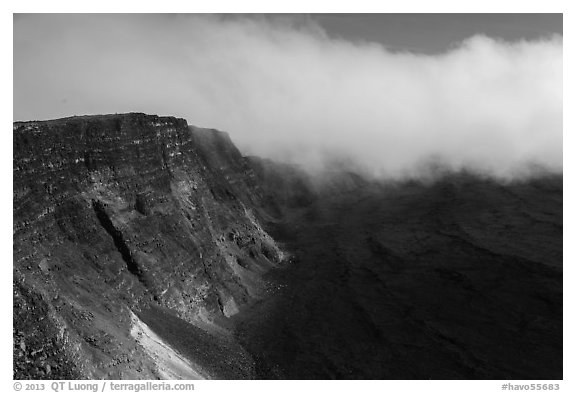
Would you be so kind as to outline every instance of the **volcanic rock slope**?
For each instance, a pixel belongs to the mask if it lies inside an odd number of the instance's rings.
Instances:
[[[406,182],[391,184],[368,182],[353,174],[326,175],[315,197],[302,208],[286,209],[284,221],[267,226],[270,234],[281,241],[295,257],[289,268],[271,270],[266,276],[280,289],[244,312],[235,315],[237,337],[255,358],[257,375],[262,378],[343,379],[562,379],[562,175],[550,175],[505,184],[466,173],[451,173],[430,183]],[[304,193],[292,193],[299,187],[291,187],[290,201],[306,200]],[[258,176],[277,178],[275,171],[263,169]],[[285,192],[279,186],[274,191]]]
[[[527,180],[504,183],[466,173],[448,173],[432,182],[379,182],[341,171],[312,177],[294,167],[252,157],[242,157],[225,133],[188,126],[184,120],[137,114],[80,117],[14,124],[14,378],[183,378],[550,379],[562,379],[562,175],[545,175]]]
[[[259,297],[262,290],[261,273],[280,262],[282,255],[272,238],[260,227],[253,206],[259,197],[253,173],[225,133],[191,127],[182,119],[134,114],[77,117],[51,121],[15,123],[13,172],[14,202],[13,243],[14,301],[14,378],[161,378],[156,354],[147,352],[133,331],[135,324],[159,325],[156,329],[180,329],[171,334],[179,348],[201,363],[203,376],[210,378],[250,377],[252,363],[249,355],[228,337],[226,320],[250,300]]]

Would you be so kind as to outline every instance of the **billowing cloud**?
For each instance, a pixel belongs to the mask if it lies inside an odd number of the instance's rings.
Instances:
[[[556,36],[537,41],[502,42],[485,36],[472,37],[440,55],[422,55],[406,52],[392,52],[375,43],[356,43],[331,38],[311,21],[284,18],[151,15],[46,15],[16,17],[14,31],[14,115],[17,120],[51,118],[80,114],[136,111],[185,117],[190,124],[226,130],[245,153],[301,163],[309,167],[347,163],[379,175],[396,176],[418,171],[431,162],[454,168],[473,168],[503,177],[536,165],[556,171],[562,171],[562,37]]]

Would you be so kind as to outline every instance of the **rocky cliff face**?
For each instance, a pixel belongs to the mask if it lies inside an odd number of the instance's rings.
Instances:
[[[243,158],[225,133],[188,126],[182,119],[134,114],[84,117],[14,124],[14,377],[20,379],[94,378],[135,379],[143,378],[420,379],[562,379],[563,267],[563,190],[561,173],[503,184],[469,173],[449,173],[433,182],[410,181],[391,183],[366,179],[355,173],[333,171],[314,178],[296,168],[252,157]]]
[[[135,317],[151,324],[159,318],[178,318],[199,342],[193,347],[198,351],[226,351],[222,364],[204,364],[205,374],[210,377],[234,377],[250,375],[251,360],[242,350],[229,342],[226,335],[227,319],[252,300],[258,298],[264,289],[261,274],[281,262],[282,254],[273,240],[260,226],[254,206],[260,197],[253,173],[225,133],[188,126],[184,119],[134,114],[78,117],[42,122],[14,123],[14,228],[14,360],[16,378],[154,378],[159,376],[157,366],[130,333]]]

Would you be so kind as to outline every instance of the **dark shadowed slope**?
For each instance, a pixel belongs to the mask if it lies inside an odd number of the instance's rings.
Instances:
[[[258,376],[262,378],[314,378],[439,379],[465,378],[482,379],[562,379],[562,176],[504,185],[466,175],[454,175],[429,186],[410,184],[358,186],[338,194],[334,188],[306,207],[288,211],[285,221],[270,232],[296,254],[295,263],[288,268],[268,274],[276,282],[277,293],[251,310],[238,315],[237,336],[256,359]]]

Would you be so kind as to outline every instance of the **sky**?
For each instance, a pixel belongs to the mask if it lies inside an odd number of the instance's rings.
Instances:
[[[500,177],[518,176],[537,167],[555,171],[562,171],[562,16],[557,14],[466,14],[244,15],[200,15],[136,14],[112,15],[42,14],[14,16],[14,120],[38,120],[85,114],[136,112],[184,117],[189,124],[227,131],[243,152],[300,164],[311,170],[347,166],[379,177],[400,177],[425,173],[430,167],[465,168]]]
[[[378,42],[388,49],[397,51],[408,50],[419,53],[434,54],[443,52],[458,44],[463,40],[472,36],[480,34],[509,41],[526,40],[535,40],[555,34],[563,35],[563,19],[561,14],[448,14],[444,13],[432,14],[415,14],[317,14],[312,16],[332,37],[339,37],[353,41],[367,41]]]

